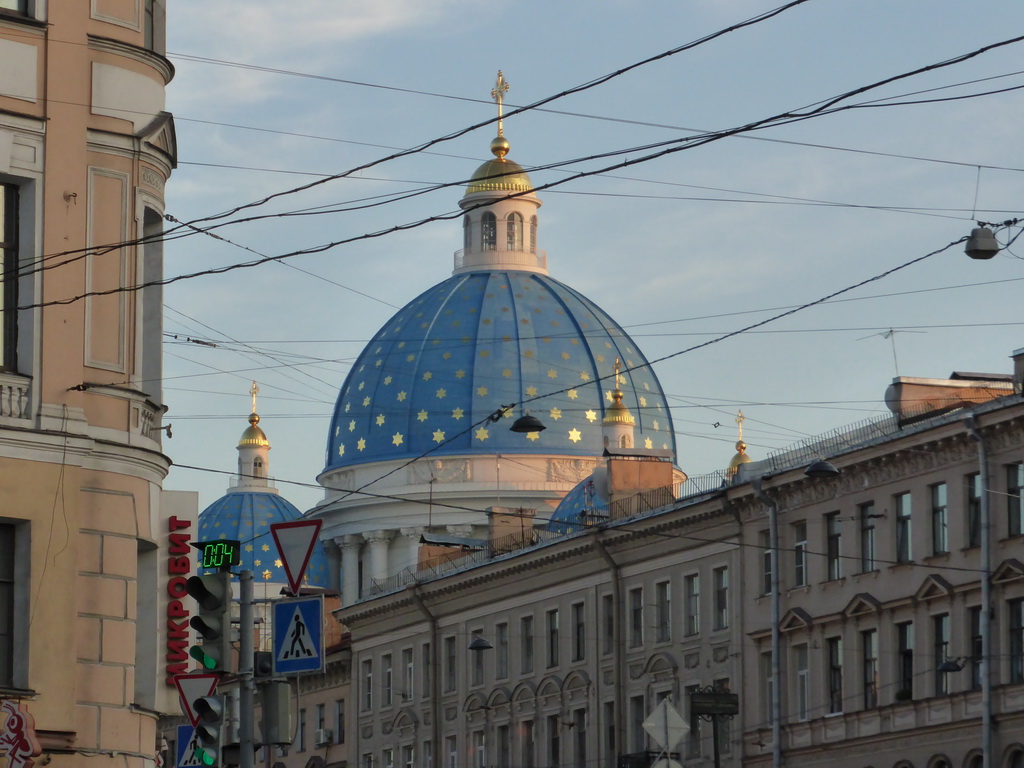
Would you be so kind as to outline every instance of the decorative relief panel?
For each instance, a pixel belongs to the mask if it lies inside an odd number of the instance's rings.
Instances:
[[[548,465],[548,480],[554,482],[567,482],[575,484],[591,474],[596,464],[594,461],[585,459],[552,459]]]
[[[696,653],[692,653],[684,655],[684,667],[687,669],[694,669],[700,666],[700,652]]]
[[[434,480],[447,483],[467,482],[471,481],[470,463],[466,460],[434,460],[430,461],[418,461],[409,466],[409,478],[410,484],[426,484]]]

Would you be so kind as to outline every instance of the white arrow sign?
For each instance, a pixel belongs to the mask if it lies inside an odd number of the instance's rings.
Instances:
[[[299,590],[322,525],[322,520],[299,520],[272,524],[270,528],[279,552],[289,583],[293,595],[299,595]]]

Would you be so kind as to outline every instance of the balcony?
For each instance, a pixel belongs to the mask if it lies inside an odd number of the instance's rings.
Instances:
[[[547,256],[546,252],[539,250],[535,252],[516,250],[467,250],[463,249],[455,252],[454,257],[454,273],[486,269],[516,269],[539,272],[547,275]]]

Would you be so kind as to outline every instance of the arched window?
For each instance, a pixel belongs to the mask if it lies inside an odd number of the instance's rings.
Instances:
[[[510,251],[521,251],[523,248],[523,220],[521,215],[515,212],[508,214],[506,219],[507,239],[506,249]]]
[[[482,250],[496,250],[496,218],[494,214],[490,212],[485,212],[481,218],[481,246]]]
[[[464,240],[463,247],[465,250],[469,250],[471,246],[471,221],[469,215],[465,215],[463,218],[464,236]]]
[[[630,436],[626,434],[620,436],[620,448],[625,449],[631,449],[632,447]]]
[[[530,245],[530,253],[536,253],[537,237],[537,216],[532,216],[530,220],[530,231],[529,235],[530,239],[529,243]]]
[[[262,458],[256,457],[253,461],[253,475],[256,477],[263,477],[263,463]]]

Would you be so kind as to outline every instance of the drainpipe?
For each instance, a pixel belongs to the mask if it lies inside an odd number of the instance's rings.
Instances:
[[[781,739],[781,719],[780,658],[781,645],[780,618],[778,505],[762,491],[762,477],[754,477],[751,482],[753,493],[767,508],[769,520],[769,542],[771,566],[771,646],[772,662],[771,667],[772,685],[771,708],[772,734],[772,768],[781,768],[782,762]]]
[[[988,454],[986,445],[979,431],[974,414],[970,414],[963,422],[970,436],[978,445],[979,476],[980,482],[980,523],[982,571],[981,576],[981,594],[982,600],[980,621],[981,645],[980,673],[981,679],[982,714],[982,768],[991,768],[992,750],[991,653],[991,639],[990,634],[992,618],[991,603],[991,524],[989,494]]]
[[[440,697],[440,689],[438,628],[436,618],[427,607],[420,594],[418,584],[411,584],[407,588],[417,607],[428,620],[430,628],[430,681],[431,693],[430,697],[432,756],[435,765],[440,764],[438,760],[442,755],[443,746],[440,742],[441,732],[440,718],[438,716]]]
[[[597,552],[607,565],[610,573],[612,590],[613,634],[612,641],[615,652],[615,662],[613,666],[614,688],[614,736],[614,747],[617,755],[625,754],[626,735],[624,729],[625,725],[625,702],[624,687],[625,651],[621,628],[621,582],[619,568],[607,550],[600,536],[600,532],[595,532],[593,539]]]

